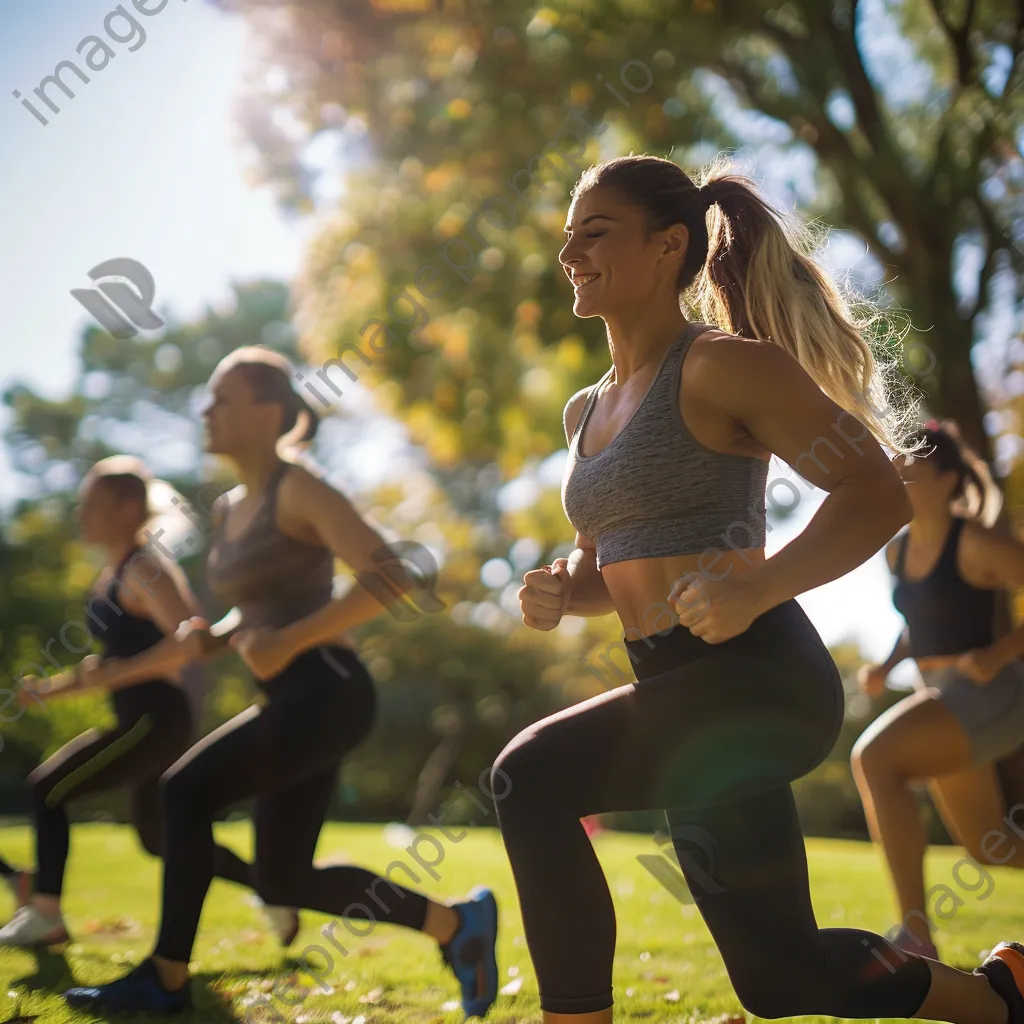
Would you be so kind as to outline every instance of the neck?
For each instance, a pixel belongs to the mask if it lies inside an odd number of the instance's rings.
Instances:
[[[650,309],[627,316],[605,318],[607,338],[614,368],[614,383],[621,386],[638,371],[649,364],[660,362],[668,347],[688,324],[687,318],[677,306],[667,309],[663,306],[654,306]]]
[[[247,495],[252,496],[262,493],[265,489],[269,480],[282,461],[274,449],[267,450],[261,449],[248,452],[231,457],[237,476],[246,489]]]
[[[927,543],[940,541],[948,532],[952,524],[953,516],[948,505],[938,505],[925,509],[916,511],[909,525],[910,534],[916,539]]]
[[[113,570],[117,568],[129,553],[140,545],[137,538],[132,537],[109,542],[102,545],[107,566]]]

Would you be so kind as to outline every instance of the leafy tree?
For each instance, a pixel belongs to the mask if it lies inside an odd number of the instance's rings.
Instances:
[[[314,159],[339,143],[352,169],[338,210],[309,257],[303,313],[304,345],[320,359],[358,345],[373,365],[349,354],[355,372],[373,377],[385,407],[403,417],[440,465],[496,457],[507,475],[560,442],[560,407],[576,387],[593,380],[607,360],[599,331],[573,321],[555,255],[570,182],[588,161],[634,149],[673,150],[689,166],[725,146],[756,146],[793,167],[791,191],[812,215],[859,234],[881,268],[886,293],[900,303],[937,357],[937,366],[916,366],[933,412],[960,420],[969,441],[989,451],[970,355],[998,312],[1015,311],[1020,292],[1021,188],[1021,51],[1024,8],[1004,0],[895,0],[870,6],[855,0],[623,0],[617,3],[557,0],[542,7],[523,4],[301,0],[269,15],[265,0],[218,0],[250,18],[264,44],[258,66],[276,69],[251,90],[242,118],[286,204],[308,204],[317,197]],[[586,108],[585,121],[612,129],[583,133],[588,153],[567,134],[566,101]],[[533,166],[536,174],[521,176],[522,197],[506,186],[516,171]],[[389,343],[369,319],[388,319],[395,331]],[[810,188],[799,185],[803,167],[811,168]],[[515,197],[512,209],[488,198]]]

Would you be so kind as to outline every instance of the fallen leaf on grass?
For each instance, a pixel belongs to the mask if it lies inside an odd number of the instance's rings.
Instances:
[[[110,920],[103,920],[95,918],[87,920],[83,926],[82,930],[94,936],[103,935],[131,936],[133,937],[141,934],[141,929],[139,923],[130,917],[120,917]]]
[[[514,995],[518,993],[522,985],[523,979],[521,978],[515,978],[500,989],[501,994]]]
[[[264,932],[253,930],[249,930],[242,933],[241,940],[245,945],[257,945],[262,944],[268,939]]]
[[[678,989],[675,989],[665,994],[664,997],[665,1000],[671,1002],[678,1002],[680,999],[680,993]]]
[[[457,1000],[449,1000],[441,1005],[440,1009],[445,1012],[449,1012],[461,1009],[461,1003]]]
[[[359,997],[359,1002],[371,1004],[378,1002],[383,994],[383,988],[378,987]]]

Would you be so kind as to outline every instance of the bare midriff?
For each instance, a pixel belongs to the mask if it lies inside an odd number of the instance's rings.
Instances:
[[[915,659],[919,671],[931,671],[948,668],[956,664],[957,661],[963,654],[951,654],[949,655],[942,655],[928,656]]]
[[[695,584],[726,578],[739,578],[754,571],[765,562],[764,548],[723,551],[717,558],[700,554],[687,554],[664,558],[637,559],[613,563],[602,567],[601,573],[620,619],[626,639],[639,639],[643,636],[650,636],[678,623],[678,615],[667,599],[677,579],[693,572]]]

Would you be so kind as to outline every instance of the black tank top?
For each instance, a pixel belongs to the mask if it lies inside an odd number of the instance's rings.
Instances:
[[[936,565],[929,575],[920,581],[907,581],[903,575],[909,532],[903,538],[897,557],[893,603],[904,617],[909,628],[910,656],[914,658],[963,653],[971,649],[989,646],[995,639],[994,611],[995,607],[995,591],[976,588],[962,578],[957,567],[957,555],[960,537],[965,520],[955,516]]]
[[[104,658],[128,658],[146,651],[164,638],[164,634],[152,620],[132,615],[118,602],[118,594],[126,567],[139,549],[135,548],[119,563],[104,592],[91,594],[87,607],[87,615],[91,622],[92,633],[102,642]]]

